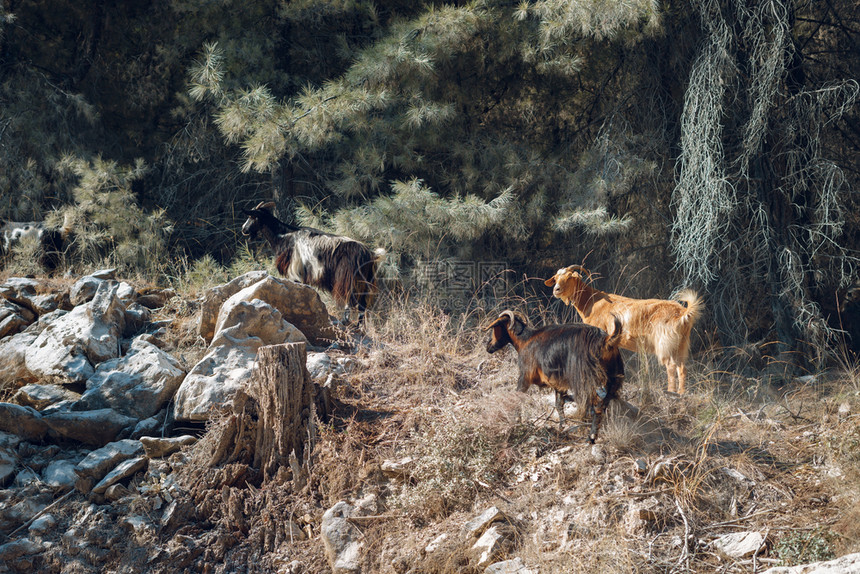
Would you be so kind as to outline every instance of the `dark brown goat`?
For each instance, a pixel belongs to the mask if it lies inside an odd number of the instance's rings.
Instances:
[[[580,323],[555,325],[534,329],[529,327],[525,318],[506,309],[486,330],[493,330],[487,346],[488,353],[494,353],[510,343],[517,351],[519,359],[519,378],[517,390],[524,393],[531,385],[551,387],[555,392],[555,405],[558,412],[560,426],[564,428],[564,416],[563,409],[565,396],[569,394],[593,416],[589,441],[595,443],[602,414],[611,400],[617,398],[624,379],[624,366],[618,347],[622,334],[621,322],[615,317],[612,335],[596,327]]]
[[[373,252],[362,243],[347,237],[339,236],[308,227],[295,227],[280,221],[273,213],[275,206],[274,202],[262,202],[251,210],[242,210],[248,217],[242,227],[243,235],[253,237],[261,234],[274,250],[278,272],[289,279],[319,288],[331,293],[337,304],[344,307],[344,320],[348,321],[351,307],[358,310],[358,323],[362,322],[365,311],[373,302],[378,291],[376,275],[377,264],[386,252],[380,248]]]

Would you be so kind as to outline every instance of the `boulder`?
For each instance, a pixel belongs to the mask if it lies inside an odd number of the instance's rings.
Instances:
[[[14,485],[17,487],[25,487],[40,483],[40,478],[37,473],[33,469],[25,467],[17,473],[14,479]]]
[[[63,437],[75,440],[93,446],[100,447],[114,441],[121,431],[134,425],[137,421],[109,408],[98,409],[98,410],[75,412],[70,411],[54,412],[44,415],[43,420],[52,430]]]
[[[133,336],[143,330],[151,322],[151,312],[148,308],[141,305],[136,302],[131,301],[126,303],[125,323],[124,336]]]
[[[32,442],[40,442],[51,429],[40,413],[33,408],[9,403],[0,403],[0,430],[17,435],[25,440]]]
[[[153,416],[140,421],[134,428],[129,438],[134,439],[139,439],[145,436],[153,437],[162,434],[163,427],[165,420],[165,414],[163,411]]]
[[[854,553],[832,560],[813,563],[804,565],[787,567],[776,567],[766,570],[761,574],[856,574],[860,573],[860,553]]]
[[[76,401],[80,398],[79,394],[58,385],[46,384],[36,384],[34,383],[23,386],[17,391],[13,397],[14,401],[19,404],[32,407],[40,411],[46,408],[64,401]]]
[[[136,300],[140,304],[150,309],[158,309],[163,307],[171,299],[176,296],[176,292],[171,289],[151,288],[147,288],[140,291]]]
[[[57,524],[57,520],[52,514],[44,514],[32,522],[28,529],[29,534],[35,538],[40,539],[45,536],[50,534],[53,531]]]
[[[30,298],[37,295],[37,292],[40,287],[40,283],[34,279],[17,277],[13,277],[8,279],[0,285],[0,296],[9,301],[25,307],[29,307]]]
[[[116,278],[116,269],[104,269],[95,272],[87,276],[81,277],[72,287],[69,294],[70,303],[74,306],[81,305],[91,300],[101,285],[107,281],[114,281]]]
[[[360,572],[361,532],[348,520],[353,514],[353,507],[346,502],[340,501],[324,513],[321,526],[321,534],[327,559],[334,574],[352,574]]]
[[[55,292],[38,295],[31,297],[30,302],[31,308],[40,316],[59,310],[70,311],[73,307],[70,301],[68,292]]]
[[[161,410],[165,403],[172,399],[183,380],[185,374],[178,360],[142,338],[136,338],[126,356],[109,360],[99,364],[94,373],[87,382],[87,389],[72,409],[78,411],[111,408],[120,413],[141,420],[150,417]]]
[[[0,296],[9,301],[25,309],[35,316],[41,316],[59,309],[68,310],[72,308],[67,291],[63,290],[59,291],[52,289],[50,290],[37,280],[25,278],[10,278],[0,286]]]
[[[121,281],[118,286],[117,296],[122,300],[127,303],[135,301],[137,296],[137,292],[134,287],[125,281]]]
[[[0,531],[9,532],[13,529],[18,527],[45,509],[50,501],[50,497],[43,496],[35,495],[26,496],[15,502],[15,498],[8,499],[4,500],[4,504],[0,505]],[[0,559],[0,567],[4,564]]]
[[[75,472],[79,479],[75,487],[80,491],[86,493],[90,491],[93,485],[102,480],[111,470],[124,461],[139,457],[144,454],[144,448],[140,441],[126,439],[107,444],[101,448],[91,452],[75,466]]]
[[[332,339],[335,335],[328,313],[318,294],[310,287],[292,281],[278,279],[263,271],[254,271],[241,276],[224,285],[212,289],[204,294],[199,327],[199,333],[207,342],[213,339],[218,329],[217,324],[222,315],[221,307],[228,300],[242,292],[236,299],[240,301],[250,301],[254,299],[261,299],[276,308],[282,315],[285,320],[294,325],[312,342],[319,343]]]
[[[42,545],[27,538],[17,540],[0,545],[0,564],[7,565],[17,571],[33,571],[33,560],[27,558],[41,553],[45,550]]]
[[[71,311],[52,320],[25,351],[25,358],[27,369],[42,379],[61,382],[82,382],[91,377],[94,371],[93,366],[119,355],[119,340],[125,326],[125,307],[116,295],[118,285],[102,282],[91,302],[76,307]]]
[[[235,278],[227,283],[210,289],[202,296],[201,315],[198,330],[199,334],[207,343],[211,342],[215,332],[215,327],[222,304],[230,297],[239,291],[257,282],[270,275],[265,271],[260,270],[250,272]]]
[[[14,452],[4,447],[0,447],[0,488],[1,488],[8,484],[15,474],[17,466],[17,457]]]
[[[502,521],[506,521],[506,517],[502,511],[493,505],[478,516],[467,522],[464,526],[464,530],[467,535],[473,538],[478,538],[486,531],[491,524]]]
[[[215,334],[209,347],[224,345],[233,346],[244,346],[256,350],[259,346],[291,342],[307,342],[305,335],[293,325],[284,319],[280,311],[265,300],[255,297],[245,298],[241,296],[250,294],[245,290],[228,299],[222,307],[216,326]]]
[[[26,308],[5,299],[0,299],[0,339],[10,335],[18,333],[35,320],[36,316],[33,312]]]
[[[211,413],[230,408],[236,392],[252,374],[257,350],[262,346],[293,342],[307,342],[305,336],[295,327],[286,321],[275,307],[258,298],[246,299],[251,292],[240,291],[224,302],[216,323],[216,329],[211,341],[209,352],[191,370],[185,378],[176,394],[174,405],[174,418],[179,421],[208,419]]]

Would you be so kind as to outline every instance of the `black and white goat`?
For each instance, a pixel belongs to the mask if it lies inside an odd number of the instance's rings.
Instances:
[[[43,221],[33,221],[23,222],[7,221],[0,226],[0,236],[2,236],[2,254],[8,257],[16,244],[27,241],[38,242],[42,252],[40,262],[42,266],[51,271],[57,268],[60,264],[64,253],[72,237],[70,219],[67,217],[62,228],[57,229],[46,226]]]
[[[378,291],[376,274],[377,264],[385,254],[385,249],[371,250],[363,244],[353,239],[324,232],[313,228],[292,226],[277,219],[274,214],[275,202],[262,202],[252,209],[243,211],[248,217],[242,227],[242,234],[251,238],[262,235],[274,250],[277,268],[280,274],[292,280],[323,289],[331,293],[337,304],[344,306],[344,320],[348,322],[351,308],[357,309],[359,325],[363,320],[364,312],[373,302]]]
[[[493,330],[486,351],[493,353],[511,344],[518,352],[519,376],[517,391],[524,392],[532,385],[552,388],[555,392],[555,405],[558,412],[560,427],[564,427],[564,399],[569,393],[577,404],[588,411],[592,418],[590,442],[595,442],[602,415],[611,400],[617,398],[624,379],[624,366],[618,346],[622,336],[621,321],[615,316],[613,333],[609,334],[601,329],[581,323],[554,325],[536,329],[529,327],[525,318],[506,309],[486,330]]]

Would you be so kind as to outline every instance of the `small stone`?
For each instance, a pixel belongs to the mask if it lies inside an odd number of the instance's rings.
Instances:
[[[511,532],[502,525],[496,524],[487,529],[475,543],[472,547],[472,551],[475,556],[472,564],[477,568],[484,568],[496,561],[503,552],[510,546],[511,540]]]
[[[398,461],[384,460],[381,466],[381,469],[384,474],[390,478],[398,480],[406,480],[410,474],[410,470],[415,460],[411,457],[406,457]]]
[[[436,551],[440,546],[448,537],[448,533],[443,533],[430,542],[425,548],[425,553],[431,553]]]
[[[106,500],[111,501],[116,501],[121,499],[132,494],[130,490],[121,484],[113,484],[104,492],[104,496]]]
[[[731,559],[739,559],[753,554],[760,549],[765,540],[764,535],[758,532],[740,532],[725,535],[713,541],[712,546],[716,549],[719,554]]]
[[[505,514],[494,506],[487,509],[478,516],[467,522],[464,526],[465,533],[474,538],[481,536],[490,525],[496,522],[506,520]]]
[[[140,441],[144,448],[145,454],[151,458],[162,458],[180,450],[181,447],[193,444],[197,441],[196,437],[189,435],[183,435],[179,437],[166,438],[148,437],[141,437]]]
[[[513,559],[495,563],[490,565],[484,570],[484,574],[536,574],[536,572],[526,567],[521,558],[518,557]]]
[[[109,487],[118,482],[132,476],[145,468],[149,459],[145,456],[140,457],[127,460],[119,464],[115,469],[110,472],[92,489],[92,493],[98,495],[103,494]]]
[[[56,518],[49,513],[35,519],[29,527],[28,532],[35,537],[39,537],[54,529],[57,523]]]

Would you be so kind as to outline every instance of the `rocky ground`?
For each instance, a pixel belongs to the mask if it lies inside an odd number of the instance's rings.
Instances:
[[[549,398],[535,389],[524,395],[512,391],[516,368],[512,350],[490,356],[482,350],[483,332],[431,308],[393,299],[382,302],[362,334],[338,331],[315,291],[254,271],[194,298],[166,289],[130,285],[106,270],[75,280],[4,278],[0,290],[0,572],[518,572],[751,572],[842,557],[834,573],[860,570],[860,453],[860,378],[850,363],[794,380],[756,373],[724,353],[696,359],[689,393],[681,398],[663,393],[660,372],[644,358],[627,355],[628,380],[624,397],[639,409],[638,416],[620,411],[609,417],[595,446],[587,444],[584,427],[557,428]],[[254,374],[254,357],[259,346],[299,341],[307,344],[307,368],[325,405],[315,423],[308,457],[266,478],[243,453],[243,428],[236,428],[237,394]],[[233,456],[223,456],[228,428],[235,439]]]

